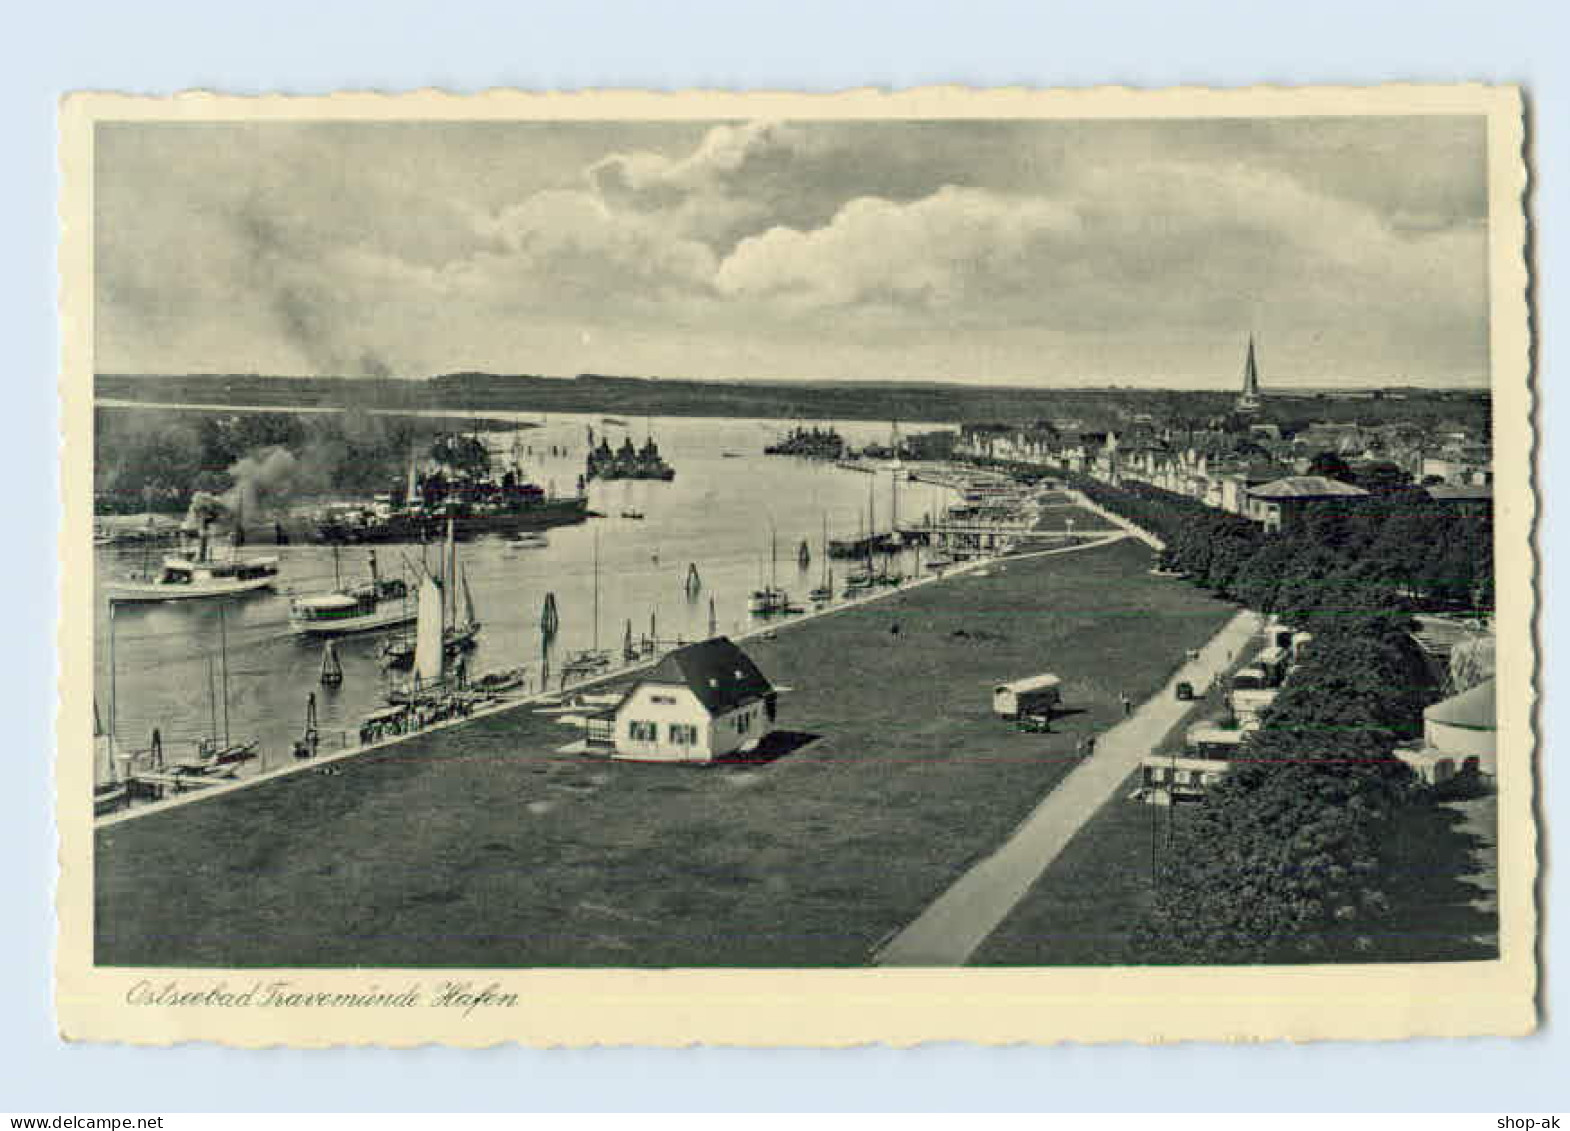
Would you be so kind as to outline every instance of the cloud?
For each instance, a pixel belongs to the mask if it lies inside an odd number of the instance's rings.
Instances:
[[[780,300],[786,307],[798,309],[890,303],[930,309],[950,308],[1030,284],[1028,265],[1052,257],[1054,248],[1074,238],[1082,222],[1073,209],[1043,198],[1010,198],[980,190],[948,187],[909,205],[876,198],[860,198],[845,205],[826,226],[806,232],[780,226],[742,241],[719,269],[715,284],[726,295]]]
[[[1030,373],[1124,365],[1162,373],[1196,369],[1191,344],[1274,328],[1349,371],[1479,373],[1486,365],[1486,241],[1478,210],[1481,153],[1466,127],[1331,123],[760,123],[554,127],[548,134],[416,130],[129,132],[105,146],[98,224],[100,368],[413,374],[470,366],[512,371],[612,370],[779,377],[814,371],[949,374],[979,357],[993,372]],[[530,152],[551,156],[548,170],[529,165]]]

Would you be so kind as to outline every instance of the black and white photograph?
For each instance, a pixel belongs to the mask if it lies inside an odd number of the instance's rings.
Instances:
[[[836,103],[651,104],[619,111],[461,100],[247,110],[245,100],[85,102],[77,119],[81,306],[66,489],[80,640],[62,721],[60,806],[80,968],[138,1013],[109,1032],[156,1039],[231,996],[312,1038],[308,1004],[395,1009],[404,994],[501,1028],[530,1002],[507,978],[521,972],[858,972],[857,987],[904,986],[911,970],[1028,975],[1115,994],[1113,977],[1310,970],[1334,979],[1388,972],[1450,1014],[1409,1013],[1425,1031],[1513,1032],[1532,1025],[1531,519],[1518,106],[1507,88],[1439,88],[1327,95],[1052,101]],[[1492,978],[1468,1005],[1439,1003],[1445,983]]]

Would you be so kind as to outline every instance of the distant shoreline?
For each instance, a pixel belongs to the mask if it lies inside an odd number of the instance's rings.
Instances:
[[[1179,404],[1183,414],[1199,418],[1224,416],[1233,410],[1237,396],[1230,391],[1116,387],[1053,388],[896,381],[782,383],[633,378],[586,375],[570,379],[466,373],[421,380],[268,377],[251,375],[169,376],[98,375],[94,391],[99,404],[181,406],[226,409],[365,410],[379,413],[444,414],[475,417],[489,413],[560,414],[833,421],[940,421],[955,424],[1074,419],[1091,429],[1108,426],[1131,414],[1169,415]],[[1485,412],[1492,395],[1488,387],[1447,389],[1419,387],[1350,388],[1324,391],[1273,389],[1267,385],[1258,418],[1263,422],[1345,417],[1444,417]]]

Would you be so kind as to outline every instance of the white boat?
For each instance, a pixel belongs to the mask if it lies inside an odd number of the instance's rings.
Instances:
[[[298,597],[291,604],[289,620],[293,633],[309,636],[334,636],[393,627],[414,621],[416,615],[406,583],[401,578],[382,578],[377,571],[375,554],[370,555],[370,580],[348,586],[338,586],[333,591]]]
[[[504,540],[504,552],[514,552],[520,550],[545,548],[549,546],[549,539],[545,534],[537,532],[521,532],[514,536],[510,536]]]
[[[232,596],[271,588],[278,573],[278,558],[272,557],[225,561],[216,561],[170,556],[164,559],[160,572],[148,581],[131,578],[109,583],[108,598],[116,603],[153,602]]]
[[[228,560],[217,560],[210,557],[207,531],[204,523],[196,556],[166,556],[157,575],[146,577],[132,577],[108,583],[108,596],[111,601],[121,603],[168,601],[231,596],[271,588],[279,571],[277,556],[242,559],[232,552]]]

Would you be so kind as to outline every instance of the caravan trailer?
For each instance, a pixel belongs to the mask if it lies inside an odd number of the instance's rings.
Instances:
[[[1251,663],[1265,674],[1267,688],[1279,686],[1285,677],[1288,660],[1288,652],[1278,645],[1262,650]]]
[[[1056,675],[1047,673],[996,686],[993,693],[993,711],[1002,718],[1017,718],[1023,715],[1049,712],[1061,702],[1060,686],[1061,682]]]

